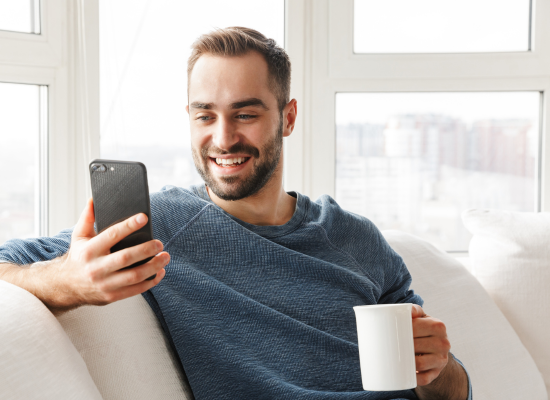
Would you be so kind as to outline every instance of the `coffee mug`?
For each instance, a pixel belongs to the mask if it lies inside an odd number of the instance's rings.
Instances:
[[[412,304],[408,303],[392,304],[360,306],[353,307],[355,312],[357,325],[360,365],[363,389],[370,391],[389,391],[411,389],[417,387],[415,357],[412,324]]]

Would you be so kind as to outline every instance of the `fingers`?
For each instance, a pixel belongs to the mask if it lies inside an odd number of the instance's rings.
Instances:
[[[121,289],[116,293],[114,301],[120,300],[140,294],[150,289],[158,284],[164,277],[166,273],[165,269],[161,269],[157,272],[157,276],[152,280],[148,281],[146,280],[142,282],[129,286],[127,286]]]
[[[417,376],[416,374],[417,382],[417,386],[419,387],[427,385],[434,381],[439,375],[442,371],[439,369],[433,369],[422,372],[418,371],[417,372]]]
[[[440,321],[431,317],[423,318],[413,319],[414,346],[417,375],[417,382],[418,386],[423,386],[428,384],[437,378],[442,369],[447,365],[449,353],[451,346],[446,334],[446,329],[444,324]]]
[[[415,358],[416,372],[420,373],[428,371],[435,369],[436,370],[441,370],[446,365],[448,361],[448,357],[447,353],[445,354],[427,354],[417,355]]]
[[[415,354],[446,354],[450,351],[451,347],[450,342],[447,337],[424,337],[420,338],[414,338],[414,346]]]
[[[72,234],[73,238],[77,239],[81,239],[85,238],[87,239],[95,237],[96,235],[94,228],[95,219],[93,205],[93,200],[91,197],[87,202],[85,207],[74,229]]]
[[[106,276],[125,267],[127,267],[135,263],[156,255],[163,250],[163,244],[158,240],[151,240],[151,241],[127,248],[108,255],[102,258],[102,262],[98,265],[102,272],[98,276]],[[167,253],[164,254],[169,257]]]
[[[441,321],[435,318],[431,317],[426,317],[422,318],[413,318],[412,322],[413,328],[413,338],[424,337],[437,336],[442,337],[446,337],[446,328],[445,324]]]
[[[140,213],[129,218],[108,228],[99,234],[89,243],[91,247],[96,254],[108,254],[111,248],[122,239],[146,225],[147,221],[147,215]]]
[[[412,312],[412,317],[413,319],[417,318],[421,318],[426,316],[426,314],[421,306],[414,304],[413,303]]]
[[[125,288],[138,284],[144,281],[148,278],[160,272],[170,261],[170,257],[168,253],[162,252],[146,263],[142,265],[125,270],[115,272],[105,279],[102,289],[107,292],[125,290]],[[155,281],[158,276],[156,278],[149,282]]]

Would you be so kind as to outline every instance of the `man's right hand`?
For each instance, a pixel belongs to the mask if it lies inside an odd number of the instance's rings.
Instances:
[[[113,253],[109,250],[122,239],[146,224],[147,218],[145,214],[139,214],[115,225],[96,235],[94,229],[94,216],[92,199],[90,199],[73,231],[69,251],[63,256],[53,261],[28,269],[20,269],[18,276],[7,280],[4,275],[9,278],[10,274],[3,274],[2,278],[26,289],[37,296],[52,312],[57,313],[69,310],[85,304],[104,305],[142,293],[157,285],[165,274],[164,268],[170,260],[168,253],[162,251],[163,246],[160,241],[154,240]],[[155,256],[149,262],[133,268],[120,270],[150,256]],[[156,274],[153,280],[145,279]],[[13,269],[9,272],[16,273]]]

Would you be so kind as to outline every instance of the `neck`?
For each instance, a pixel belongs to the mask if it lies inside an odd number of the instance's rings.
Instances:
[[[207,191],[212,201],[228,213],[245,222],[256,225],[283,225],[289,221],[292,217],[296,206],[296,198],[289,195],[284,191],[282,183],[282,175],[277,171],[262,189],[253,195],[236,201],[228,201],[220,198],[207,187]]]

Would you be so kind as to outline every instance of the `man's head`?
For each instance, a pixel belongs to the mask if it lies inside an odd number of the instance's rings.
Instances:
[[[289,101],[290,92],[291,70],[291,65],[290,60],[285,50],[278,46],[274,39],[269,39],[259,32],[250,28],[240,27],[229,27],[224,29],[219,29],[199,37],[192,45],[192,52],[188,60],[188,92],[189,94],[190,81],[192,72],[197,61],[202,55],[207,54],[214,56],[228,57],[243,56],[253,51],[257,52],[262,55],[267,64],[268,70],[268,80],[269,88],[277,98],[279,109],[282,112],[284,108]]]
[[[188,66],[188,92],[193,156],[197,169],[208,186],[217,196],[225,200],[237,200],[253,195],[262,189],[274,174],[279,177],[283,135],[288,137],[293,129],[296,111],[296,100],[289,102],[290,80],[290,62],[288,56],[272,39],[268,39],[258,32],[247,28],[232,27],[218,30],[202,36],[194,43]]]

